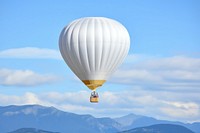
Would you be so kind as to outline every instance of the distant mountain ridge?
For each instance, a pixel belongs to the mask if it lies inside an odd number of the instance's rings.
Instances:
[[[60,133],[58,132],[54,132],[46,131],[38,129],[32,128],[22,128],[20,129],[19,129],[15,131],[9,132],[10,133]]]
[[[155,125],[144,127],[137,128],[126,131],[120,132],[121,133],[194,133],[194,132],[190,130],[183,126],[178,125],[166,124],[157,124]]]
[[[167,124],[180,125],[185,127],[191,130],[196,133],[200,133],[200,122],[196,122],[191,124],[187,123],[178,122],[177,120],[177,122],[173,121],[162,120],[158,120],[154,118],[140,115],[130,114],[122,117],[116,118],[115,119],[116,121],[122,125],[122,130],[134,129],[135,128],[139,127],[143,127],[159,124]]]
[[[120,131],[129,130],[135,128],[153,125],[156,124],[172,124],[181,125],[186,127],[196,133],[200,133],[200,124],[199,122],[191,124],[185,124],[180,122],[176,122],[159,120],[149,117],[131,114],[121,117],[113,119],[107,117],[103,118],[96,118],[90,115],[80,115],[72,113],[61,111],[53,107],[46,107],[38,105],[30,105],[18,106],[12,105],[10,106],[0,107],[0,129],[1,133],[6,133],[17,130],[23,128],[30,128],[41,129],[47,131],[63,133],[69,132],[70,133],[115,133]]]
[[[66,131],[70,133],[78,133],[82,132],[89,133],[93,133],[116,132],[118,131],[117,127],[121,126],[115,121],[109,118],[96,118],[90,115],[77,115],[77,114],[60,111],[53,107],[46,107],[38,105],[30,105],[18,106],[10,105],[12,106],[0,107],[0,129],[1,133],[5,133],[16,130],[22,128],[31,128],[42,129],[48,131],[66,133]]]

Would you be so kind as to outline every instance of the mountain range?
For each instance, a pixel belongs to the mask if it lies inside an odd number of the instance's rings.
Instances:
[[[120,132],[121,133],[194,133],[194,132],[190,130],[183,126],[178,125],[166,124],[157,124],[155,125],[144,127],[137,128],[126,131]]]
[[[90,115],[80,115],[61,111],[53,107],[47,107],[36,105],[30,105],[18,106],[10,105],[12,106],[0,107],[0,129],[1,133],[4,133],[13,131],[22,128],[31,128],[42,129],[48,131],[66,133],[67,130],[70,133],[78,133],[82,132],[91,133],[116,132],[118,131],[117,127],[120,127],[120,124],[116,122],[116,121],[109,118],[96,118]]]
[[[38,129],[32,128],[23,128],[19,129],[8,133],[60,133],[58,132],[54,132],[46,131]]]
[[[0,129],[1,133],[9,133],[7,132],[16,133],[21,133],[18,129],[24,130],[25,129],[41,129],[47,131],[52,131],[43,133],[52,133],[56,132],[63,133],[69,132],[70,133],[114,133],[126,130],[158,124],[167,124],[180,125],[185,127],[191,130],[196,133],[200,133],[200,122],[189,124],[178,122],[168,121],[162,120],[158,120],[154,118],[143,116],[132,114],[117,118],[110,118],[106,117],[100,118],[96,118],[91,115],[80,115],[59,110],[53,107],[46,107],[38,105],[25,105],[21,106],[9,105],[11,106],[0,107]],[[40,133],[39,131],[35,133]],[[19,132],[12,132],[17,131]]]
[[[125,131],[119,132],[120,133],[195,133],[193,132],[192,131],[188,129],[183,126],[178,125],[166,124],[157,124],[155,125],[144,127],[137,128]],[[9,132],[10,133],[60,133],[58,132],[51,132],[38,129],[32,128],[23,128],[19,129],[15,131]]]
[[[195,122],[191,124],[189,123],[184,123],[176,121],[159,120],[154,118],[140,115],[131,114],[121,117],[113,119],[118,122],[118,124],[119,122],[122,128],[121,130],[127,130],[136,128],[141,127],[149,126],[159,124],[167,124],[180,125],[185,127],[191,130],[196,133],[200,133],[200,122]]]

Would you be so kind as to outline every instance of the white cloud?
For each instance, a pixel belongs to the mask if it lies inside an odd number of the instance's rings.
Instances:
[[[19,100],[23,100],[21,101],[25,103],[23,104],[42,104],[42,100],[39,99],[37,95],[33,93],[28,92],[23,96],[25,97]]]
[[[45,74],[41,74],[34,72],[30,70],[18,70],[4,69],[0,69],[0,85],[11,86],[34,86],[44,84],[51,83],[59,80],[59,77],[55,76],[56,75]]]
[[[9,49],[1,51],[0,52],[0,58],[15,58],[30,59],[28,58],[37,59],[61,59],[61,55],[60,55],[59,51],[51,49],[44,48],[30,47],[25,47],[23,48],[19,48]]]
[[[190,102],[168,102],[170,101],[166,102],[165,101],[166,105],[165,107],[161,107],[160,110],[164,113],[170,117],[177,119],[181,118],[187,120],[194,120],[200,117],[200,105],[196,104],[198,103]]]
[[[200,85],[200,59],[198,58],[194,58],[181,56],[167,57],[157,58],[159,57],[143,58],[146,56],[141,56],[142,60],[135,62],[134,60],[139,60],[140,59],[135,59],[136,57],[140,58],[140,56],[136,56],[129,55],[128,60],[129,58],[129,62],[126,61],[124,65],[116,72],[111,80],[112,80],[112,82],[125,84],[138,85],[144,88],[145,89],[151,88],[155,89],[176,90],[186,90],[190,88],[191,89],[199,89]],[[133,59],[133,60],[132,62],[131,59]]]
[[[80,114],[91,114],[98,117],[108,116],[112,117],[125,115],[131,113],[155,117],[159,119],[163,119],[189,122],[192,121],[200,121],[200,102],[193,100],[200,97],[193,97],[193,95],[189,95],[185,93],[160,92],[153,92],[145,90],[136,89],[136,90],[125,91],[117,92],[110,92],[106,91],[106,92],[99,93],[100,97],[100,100],[98,104],[91,104],[89,101],[90,91],[67,92],[63,93],[54,92],[50,92],[35,94],[37,93],[28,92],[21,96],[10,95],[6,95],[0,94],[0,105],[17,104],[17,105],[32,104],[38,104],[46,106],[53,106],[59,109],[69,112]],[[196,94],[199,95],[200,93]]]

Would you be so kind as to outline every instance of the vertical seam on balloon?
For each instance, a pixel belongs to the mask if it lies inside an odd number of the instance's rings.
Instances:
[[[117,37],[121,38],[120,39],[118,43],[119,43],[119,47],[117,51],[116,56],[113,60],[113,63],[111,67],[110,65],[109,71],[112,72],[114,71],[114,67],[116,69],[115,67],[119,67],[115,65],[119,64],[118,63],[117,58],[118,60],[122,52],[122,49],[121,48],[123,44],[121,43],[121,39],[122,41],[120,34],[119,36],[119,32],[122,32],[118,30],[120,29],[116,26],[116,24],[114,24],[115,26],[116,32],[118,33]],[[118,52],[119,52],[119,53],[118,54]]]
[[[107,21],[107,23],[110,33],[110,40],[109,44],[110,42],[109,47],[109,52],[107,60],[107,62],[110,62],[106,64],[106,68],[109,68],[106,70],[110,71],[109,70],[110,67],[109,66],[113,64],[113,58],[111,61],[111,56],[112,56],[114,52],[115,51],[111,49],[113,48],[111,48],[113,43],[117,41],[114,41],[111,34],[114,34],[110,32],[113,32],[113,28],[111,28],[113,24],[110,24],[110,21]],[[115,28],[114,27],[114,29],[115,29]],[[114,47],[114,46],[113,45],[113,47]]]
[[[115,65],[120,66],[122,63],[124,59],[126,54],[127,54],[127,51],[126,44],[124,43],[122,44],[121,45],[121,49],[119,56],[121,56],[121,59],[115,63]],[[125,46],[122,46],[122,45],[126,45]],[[113,69],[115,68],[111,68]],[[113,70],[113,71],[114,71],[115,70]]]
[[[97,64],[95,65],[95,69],[99,72],[100,69],[101,59],[102,48],[100,49],[94,49],[96,50],[95,52],[96,54],[97,52],[96,51],[98,51],[100,51],[100,53],[98,52],[98,55],[97,54],[95,60],[98,62],[94,64]],[[99,45],[98,48],[101,47],[102,47],[102,27],[101,23],[101,19],[97,19],[96,21],[97,21],[99,28],[98,27],[99,31],[96,31],[101,33],[101,34],[98,34],[98,37],[101,38],[101,40],[100,38],[97,44]]]
[[[78,28],[76,33],[75,36],[76,34],[75,38],[76,36],[77,46],[77,55],[76,56],[78,60],[78,65],[79,63],[78,68],[82,73],[84,71],[85,70],[81,67],[82,63],[80,59],[80,55],[79,46],[79,33],[81,25],[83,22],[84,21],[78,21],[80,22],[76,23],[74,27]],[[74,52],[73,54],[75,54]],[[78,24],[79,24],[79,25],[78,26]],[[75,29],[74,28],[74,30],[75,30]],[[76,51],[76,50],[75,49],[75,51]],[[83,70],[83,71],[82,71],[82,70]]]
[[[102,62],[103,56],[102,58],[103,54],[104,48],[103,42],[104,44],[104,34],[103,36],[104,30],[105,28],[103,24],[103,20],[101,19],[100,18],[101,30],[102,28],[101,39],[102,37],[101,45],[102,47],[100,57],[100,65],[99,63],[100,67],[100,71],[102,71]]]
[[[78,55],[78,59],[80,66],[82,66],[83,65],[80,54],[80,38],[79,40],[80,34],[80,27],[81,29],[83,22],[84,24],[84,20],[82,21],[81,21],[78,29],[77,36],[77,45]],[[82,72],[83,70],[85,74],[86,72],[86,70],[85,69],[81,67],[81,70]]]
[[[95,19],[94,22],[94,35],[95,33],[94,38],[94,51],[95,55],[94,59],[95,61],[94,66],[94,70],[96,73],[98,69],[95,69],[98,67],[96,67],[98,63],[97,59],[96,59],[98,55],[97,54],[96,49],[96,45],[98,45],[97,39],[96,28],[96,24],[98,20],[99,19]]]
[[[117,61],[116,62],[114,65],[115,67],[116,65],[119,66],[121,64],[125,57],[126,56],[122,56],[123,54],[126,55],[127,53],[127,49],[128,51],[126,44],[127,46],[126,41],[126,39],[124,38],[121,40],[124,41],[120,43],[120,52],[117,57],[118,58],[121,56],[122,57],[121,60]],[[122,31],[125,31],[123,29],[121,26],[120,28],[122,28],[121,32]],[[127,34],[123,33],[125,37]],[[111,69],[114,71],[114,68]],[[119,29],[118,28],[118,30],[119,30]],[[124,46],[123,47],[123,45],[124,45]]]
[[[87,27],[86,30],[86,43],[85,43],[87,48],[86,49],[87,59],[89,71],[91,72],[91,70],[89,58],[88,50],[88,46],[87,43],[88,45],[87,38],[88,30],[89,24],[89,20],[87,20],[86,27]]]
[[[103,39],[102,46],[102,53],[101,66],[101,72],[103,69],[103,73],[105,70],[105,66],[104,68],[105,64],[104,66],[105,62],[105,50],[106,52],[105,46],[107,42],[105,40],[104,35],[102,35]],[[104,29],[102,33],[104,33],[106,28],[108,28],[104,26],[107,24],[103,25],[105,24],[102,24],[103,28]],[[104,20],[101,21],[104,23],[105,23],[107,22]]]
[[[67,42],[68,46],[66,45],[63,46],[67,49],[68,49],[69,52],[71,49],[70,43],[68,43],[69,42],[71,42],[71,39],[72,35],[71,34],[73,30],[74,26],[77,22],[78,21],[75,22],[70,25],[65,33],[64,41],[65,40],[66,42],[66,34],[70,36],[69,37],[67,41]],[[67,60],[68,58],[71,63],[67,63],[69,67],[70,66],[71,66],[70,64],[72,63],[72,66],[72,67],[70,67],[74,73],[78,76],[78,75],[77,71],[78,73],[77,69],[78,70],[76,65],[74,65],[74,63],[72,59],[70,54],[69,54],[64,51],[65,54],[67,58]],[[70,30],[71,28],[71,32]],[[70,31],[70,35],[69,33]]]
[[[66,37],[65,39],[66,33],[67,33],[69,29],[67,27],[63,29],[63,35],[61,32],[62,37],[61,38],[60,50],[62,55],[63,55],[63,57],[67,57],[69,55],[65,52],[64,48],[65,50],[65,44],[64,46],[63,42],[66,42]],[[64,59],[68,65],[68,61],[70,61],[70,62],[72,61],[68,58],[65,59],[65,58]],[[67,29],[67,30],[66,31],[66,29]]]
[[[66,46],[62,43],[65,42],[66,42],[66,38],[65,38],[67,31],[68,33],[68,28],[66,32],[66,28],[62,29],[64,30],[64,34],[63,32],[61,41],[62,42],[60,47],[62,47],[60,49],[63,56],[63,57],[66,57],[66,59],[64,58],[65,62],[69,65],[70,63],[68,62],[72,62],[70,58],[68,58],[67,59],[68,55],[65,51],[66,50],[64,50]],[[67,48],[66,47],[66,49],[67,49]]]
[[[76,46],[77,52],[78,56],[77,54],[78,63],[81,64],[80,58],[78,57],[80,57],[79,48],[79,38],[78,40],[79,36],[80,24],[78,24],[82,22],[79,21],[79,23],[76,23],[75,26],[77,29],[78,27],[77,31],[76,36],[77,34],[76,39],[77,43],[76,41],[77,45],[77,48]],[[74,33],[74,30],[76,29],[74,29],[72,33]],[[74,47],[74,49],[75,49],[75,48]]]
[[[128,32],[126,28],[122,25],[122,30],[123,28],[124,34],[126,34],[127,35],[125,39],[124,38],[125,42],[124,42],[126,46],[125,45],[125,50],[126,50],[123,56],[123,58],[125,58],[129,51],[130,45],[130,37]],[[122,64],[122,61],[121,62]]]
[[[117,55],[113,57],[109,67],[108,66],[108,70],[110,73],[113,67],[114,67],[115,61],[117,58],[117,56],[119,49],[116,49],[119,47],[115,47],[115,50],[113,51],[113,55]],[[120,39],[119,32],[118,30],[117,32],[117,28],[119,28],[114,24],[116,23],[112,24],[113,25],[115,26],[113,26],[115,30],[114,32],[116,32],[117,36],[116,34],[117,38],[117,39]],[[117,41],[114,42],[117,43],[120,41],[118,40]],[[116,44],[116,46],[117,46],[117,45]]]
[[[71,29],[72,28],[70,35],[70,36],[69,40],[70,39],[69,43],[70,41],[69,47],[70,45],[69,50],[70,51],[72,51],[72,45],[71,47],[72,43],[73,38],[72,40],[74,30],[76,25],[79,21],[77,21],[72,25]],[[70,58],[72,61],[73,66],[76,68],[76,72],[80,73],[79,72],[79,69],[72,59],[71,56],[74,56],[74,52],[73,55],[69,54]]]
[[[95,48],[94,50],[95,46],[95,39],[94,38],[95,36],[94,27],[95,29],[94,24],[94,18],[91,18],[89,22],[89,26],[87,27],[90,27],[90,31],[88,30],[90,37],[89,41],[90,41],[87,46],[91,45],[89,46],[91,47],[87,47],[89,48],[88,59],[89,59],[90,73],[92,74],[96,71],[92,69],[94,69],[95,56],[94,58],[95,54]]]
[[[92,66],[93,65],[94,72],[91,73],[95,73],[96,71],[96,33],[95,35],[96,31],[95,33],[96,28],[95,27],[96,20],[97,19],[93,18],[93,25],[94,23],[93,28],[93,40],[94,44],[92,45],[94,45],[93,49],[94,55],[93,62]]]

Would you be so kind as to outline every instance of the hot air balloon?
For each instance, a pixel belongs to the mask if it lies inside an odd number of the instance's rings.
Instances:
[[[90,102],[98,102],[98,94],[96,91],[97,88],[103,85],[108,78],[124,60],[128,53],[130,45],[130,39],[129,34],[125,27],[121,24],[115,20],[103,17],[84,17],[86,18],[81,18],[73,21],[66,26],[62,31],[59,38],[59,46],[61,54],[63,58],[67,64],[75,74],[87,87],[93,91],[90,97]]]

